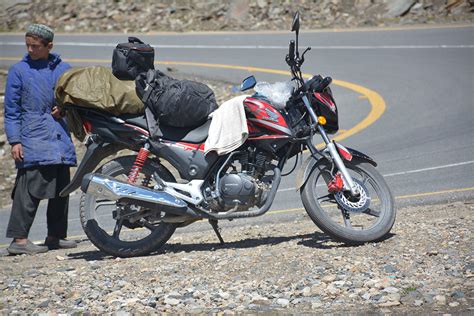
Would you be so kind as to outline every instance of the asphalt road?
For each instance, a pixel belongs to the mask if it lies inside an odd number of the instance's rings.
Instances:
[[[310,32],[301,32],[300,47],[312,46],[303,69],[305,73],[329,75],[338,80],[333,90],[339,109],[342,130],[355,132],[340,143],[365,153],[378,161],[378,169],[385,177],[396,199],[397,207],[410,205],[474,199],[474,25],[461,27],[423,28]],[[251,73],[261,81],[282,81],[288,77],[275,72],[288,70],[284,60],[289,40],[293,38],[291,32],[263,33],[171,34],[139,35],[143,40],[155,46],[157,67],[171,67],[184,74],[191,74],[237,84]],[[113,48],[117,43],[126,41],[126,35],[101,34],[97,35],[58,34],[55,38],[55,50],[74,66],[98,64],[109,66]],[[282,211],[243,222],[256,224],[268,221],[289,221],[303,212],[299,196],[294,189],[294,174],[283,179],[272,210]],[[14,63],[24,54],[23,34],[0,34],[0,64],[7,65]],[[72,237],[83,235],[78,219],[78,200],[76,195],[71,198],[69,233]],[[41,240],[45,235],[45,204],[42,203],[30,236],[32,240]],[[0,245],[10,242],[4,237],[10,210],[0,210]],[[195,228],[205,227],[198,223]],[[260,70],[247,67],[266,68]]]

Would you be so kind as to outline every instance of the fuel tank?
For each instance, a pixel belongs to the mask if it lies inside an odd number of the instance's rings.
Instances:
[[[244,101],[244,106],[247,118],[247,123],[249,131],[249,138],[255,136],[264,134],[277,135],[292,136],[292,132],[287,123],[284,116],[277,110],[266,100],[254,97],[247,97]]]

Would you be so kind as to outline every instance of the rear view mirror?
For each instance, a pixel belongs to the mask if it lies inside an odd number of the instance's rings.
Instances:
[[[300,26],[299,17],[299,12],[296,12],[294,15],[293,21],[292,23],[292,27],[291,31],[293,32],[294,30],[298,35]]]
[[[243,80],[240,89],[241,91],[245,91],[250,89],[254,87],[255,86],[257,82],[254,76],[253,75],[248,77]]]

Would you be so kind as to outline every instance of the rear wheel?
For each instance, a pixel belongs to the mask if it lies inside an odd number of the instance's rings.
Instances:
[[[119,257],[130,257],[146,255],[161,248],[169,239],[177,228],[176,224],[160,222],[164,213],[145,209],[132,203],[120,203],[96,197],[90,194],[82,194],[80,208],[80,218],[82,226],[87,236],[96,247],[109,254]],[[135,156],[126,156],[111,160],[98,169],[96,173],[102,174],[126,181],[129,172],[135,160]],[[148,159],[137,179],[137,184],[151,187],[155,184],[151,177],[155,171],[166,182],[175,182],[174,177],[164,166],[152,160]]]
[[[354,158],[351,162],[344,162],[361,194],[356,197],[352,197],[349,192],[328,193],[328,184],[338,172],[331,169],[331,164],[325,160],[318,162],[315,168],[301,192],[303,204],[309,216],[320,229],[335,239],[350,244],[357,244],[379,240],[388,234],[394,223],[396,214],[393,197],[385,181],[372,165]]]

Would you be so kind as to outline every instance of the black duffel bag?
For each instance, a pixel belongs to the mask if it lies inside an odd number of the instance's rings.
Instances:
[[[142,73],[136,79],[136,91],[138,96],[152,113],[158,124],[163,125],[177,127],[196,127],[204,123],[207,119],[210,113],[217,109],[217,105],[213,91],[206,85],[198,82],[187,80],[179,80],[172,78],[157,70],[155,70],[151,81],[147,90],[145,91],[147,84],[147,73]],[[148,77],[151,77],[149,72]]]
[[[112,63],[112,71],[115,76],[116,77],[121,80],[134,80],[141,72],[146,72],[150,69],[154,69],[154,57],[155,53],[153,47],[144,43],[139,39],[135,37],[128,37],[128,43],[121,43],[117,45],[113,52]]]

